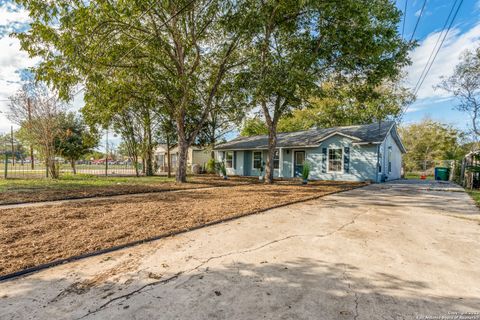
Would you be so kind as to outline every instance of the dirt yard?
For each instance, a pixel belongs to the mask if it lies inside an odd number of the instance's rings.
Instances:
[[[283,182],[272,185],[240,185],[228,187],[148,194],[134,197],[128,196],[107,200],[86,201],[64,204],[36,207],[26,207],[0,210],[0,276],[9,273],[53,261],[150,238],[190,229],[221,220],[249,214],[277,206],[318,197],[340,191],[354,188],[363,185],[356,183],[318,182],[303,186],[295,182]]]
[[[180,184],[174,182],[163,177],[145,177],[137,178],[109,177],[108,180],[97,177],[87,177],[84,179],[63,180],[53,181],[44,179],[28,180],[24,180],[20,183],[14,179],[6,181],[7,187],[0,192],[0,205],[60,200],[67,199],[76,199],[127,194],[160,192],[178,190],[210,187],[215,186],[225,186],[245,184],[258,183],[258,179],[245,177],[231,177],[227,180],[221,180],[218,176],[210,175],[202,175],[200,176],[193,176],[188,178],[188,183]]]

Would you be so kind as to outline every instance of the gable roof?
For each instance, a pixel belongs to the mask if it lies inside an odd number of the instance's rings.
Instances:
[[[318,147],[321,142],[335,135],[341,135],[352,139],[355,143],[368,144],[379,144],[383,142],[390,131],[395,125],[395,121],[385,121],[380,123],[375,123],[364,125],[324,128],[318,128],[302,131],[282,133],[277,133],[277,147],[289,148],[298,147]],[[264,149],[268,149],[268,135],[258,135],[249,137],[239,137],[228,142],[216,146],[215,150],[239,150]],[[399,147],[404,149],[399,140],[398,141]]]

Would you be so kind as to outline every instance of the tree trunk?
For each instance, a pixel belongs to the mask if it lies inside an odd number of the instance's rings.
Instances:
[[[34,152],[33,147],[34,146],[30,145],[30,149],[31,165],[31,169],[34,170]]]
[[[167,177],[170,178],[171,178],[171,170],[170,147],[170,140],[167,134]]]
[[[58,169],[56,165],[55,159],[51,159],[51,157],[49,157],[46,163],[47,165],[47,171],[50,178],[54,179],[58,179],[59,177],[59,173],[57,169]]]
[[[277,139],[276,134],[276,127],[273,123],[269,128],[268,147],[267,161],[266,166],[265,183],[273,184],[274,180],[274,160],[273,162]]]
[[[70,160],[73,174],[75,175],[77,174],[75,161],[76,160],[72,159]]]
[[[186,182],[187,164],[188,146],[188,142],[183,139],[179,139],[178,147],[179,151],[178,152],[177,167],[176,178],[176,182],[184,183]]]

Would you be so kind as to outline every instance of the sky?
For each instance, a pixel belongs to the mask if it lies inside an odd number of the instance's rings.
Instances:
[[[452,27],[433,65],[417,95],[417,99],[408,109],[403,119],[406,124],[419,121],[426,117],[453,125],[461,129],[468,129],[470,121],[468,115],[454,109],[457,102],[446,92],[435,87],[443,77],[447,77],[451,75],[463,51],[480,46],[480,0],[464,0]],[[34,66],[39,62],[38,58],[30,58],[27,53],[21,50],[19,41],[14,37],[9,36],[13,32],[22,32],[28,30],[30,20],[27,11],[16,5],[10,0],[0,0],[0,133],[7,132],[12,124],[5,118],[5,113],[8,109],[8,97],[14,94],[20,86],[25,74],[24,70]],[[406,68],[405,87],[414,88],[443,28],[454,1],[446,0],[427,0],[424,11],[414,35],[414,39],[418,40],[418,45],[410,54],[412,64]],[[406,40],[410,39],[423,4],[423,0],[396,0],[396,6],[403,11],[407,1],[407,8],[405,17],[405,27],[403,35]],[[78,95],[72,105],[72,109],[79,109],[83,103],[82,96]],[[403,28],[403,19],[399,25],[399,33]]]

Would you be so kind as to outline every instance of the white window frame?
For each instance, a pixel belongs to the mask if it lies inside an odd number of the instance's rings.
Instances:
[[[344,173],[344,147],[331,147],[327,148],[327,173],[342,174]],[[331,171],[330,169],[330,165],[329,156],[330,150],[341,150],[342,154],[341,155],[341,170],[339,171]]]
[[[234,152],[232,151],[226,151],[225,154],[225,167],[228,168],[233,168],[234,166]],[[228,165],[228,154],[231,154],[231,166]]]
[[[262,165],[263,157],[263,152],[261,151],[253,151],[252,154],[252,169],[255,170],[260,170]],[[260,153],[260,168],[256,168],[254,167],[255,161],[255,153]]]
[[[274,170],[280,170],[280,152],[279,150],[275,150],[274,152],[273,161],[274,166]],[[279,167],[275,168],[275,153],[278,153],[278,159],[277,157],[278,162],[278,166]]]

